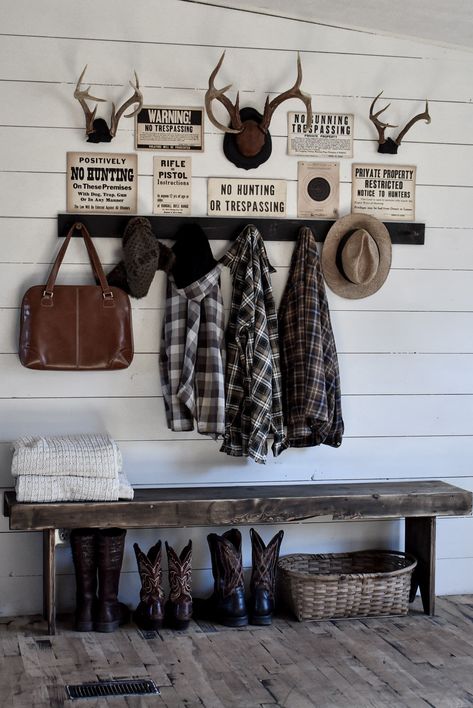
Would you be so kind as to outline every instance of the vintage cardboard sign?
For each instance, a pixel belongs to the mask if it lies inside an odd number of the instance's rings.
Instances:
[[[143,106],[135,118],[135,149],[162,150],[199,151],[204,150],[204,109],[197,107],[151,106]]]
[[[416,166],[373,164],[352,164],[352,212],[369,214],[383,220],[406,221],[411,221],[415,219],[415,202]]]
[[[66,177],[67,183],[67,211],[72,212],[82,211],[87,212],[137,213],[137,183],[138,179],[137,154],[95,153],[68,152]]]
[[[153,164],[154,168],[153,183],[153,214],[191,214],[191,157],[175,158],[154,157]]]
[[[333,162],[328,163],[320,162],[298,162],[298,192],[297,209],[298,217],[306,218],[313,217],[334,219],[338,218],[339,212],[339,163]]]
[[[310,129],[304,133],[306,114],[297,112],[288,112],[288,154],[293,155],[338,158],[353,158],[353,136],[354,114],[329,113],[314,113]]]
[[[256,179],[232,179],[208,178],[208,215],[217,216],[257,216],[261,218],[268,217],[284,217],[286,213],[286,182],[282,180]]]

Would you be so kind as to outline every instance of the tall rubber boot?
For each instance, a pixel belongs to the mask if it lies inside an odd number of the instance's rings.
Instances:
[[[252,528],[250,532],[252,547],[252,573],[250,581],[250,596],[249,603],[250,623],[256,625],[270,625],[272,621],[272,616],[274,609],[274,600],[277,565],[281,543],[284,535],[284,530],[279,531],[266,546],[257,532]]]
[[[127,621],[127,608],[118,601],[118,594],[120,574],[123,558],[126,529],[110,528],[112,529],[99,529],[97,536],[98,570],[99,589],[98,594],[98,609],[94,624],[95,631],[102,632],[111,632],[116,630],[120,625]]]
[[[139,628],[147,631],[158,630],[163,626],[164,612],[164,593],[162,587],[162,562],[161,541],[158,541],[146,554],[140,549],[137,543],[133,545],[137,561],[142,586],[140,592],[140,602],[133,614],[133,619]]]
[[[97,529],[72,529],[70,537],[71,550],[75,570],[76,590],[75,629],[81,632],[92,631],[94,619],[98,607],[97,592]]]
[[[231,529],[220,536],[214,533],[207,536],[211,556],[212,570],[214,581],[214,590],[211,596],[205,600],[196,600],[194,604],[196,616],[213,621],[231,627],[240,627],[248,624],[248,618],[246,606],[242,566],[241,541],[241,535],[238,529]]]
[[[169,544],[165,542],[167,552],[169,577],[170,595],[165,607],[167,623],[173,628],[182,630],[188,628],[193,610],[191,589],[192,577],[192,542],[190,539],[186,547],[184,547],[179,556]]]

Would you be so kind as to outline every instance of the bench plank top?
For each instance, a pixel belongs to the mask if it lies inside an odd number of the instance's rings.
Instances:
[[[133,501],[29,503],[16,502],[15,492],[4,492],[4,515],[9,517],[10,530],[41,530],[51,528],[108,527],[135,528],[165,528],[172,527],[237,525],[299,521],[324,517],[329,520],[376,518],[394,518],[468,515],[472,510],[472,493],[442,481],[403,481],[397,482],[306,484],[259,486],[137,488]]]

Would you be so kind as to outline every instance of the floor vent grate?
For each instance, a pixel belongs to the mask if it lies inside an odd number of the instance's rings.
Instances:
[[[66,685],[67,698],[71,700],[89,698],[118,696],[137,695],[159,695],[159,690],[154,682],[149,679],[122,679],[118,680],[114,680],[80,684],[76,685]]]

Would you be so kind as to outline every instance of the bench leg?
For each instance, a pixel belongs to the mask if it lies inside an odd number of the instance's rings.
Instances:
[[[55,560],[55,529],[45,529],[43,532],[43,615],[47,622],[48,626],[48,634],[54,635],[56,630],[56,614],[55,591],[55,577],[56,573]]]
[[[411,587],[410,602],[414,600],[418,587],[420,591],[424,613],[431,616],[435,614],[435,566],[436,544],[436,516],[431,517],[410,517],[405,519],[405,551],[415,556],[418,562],[417,566],[413,573]]]

